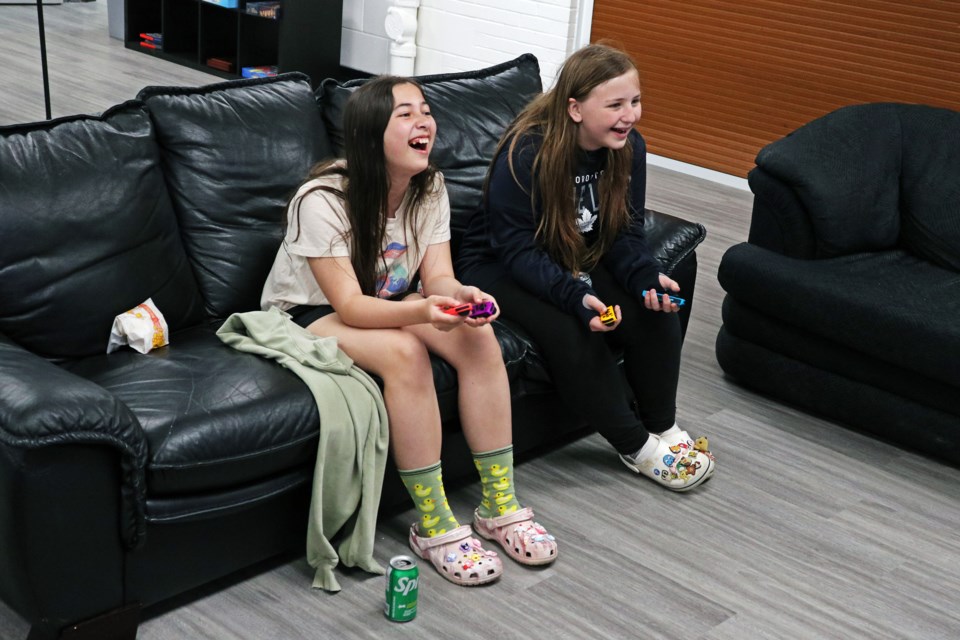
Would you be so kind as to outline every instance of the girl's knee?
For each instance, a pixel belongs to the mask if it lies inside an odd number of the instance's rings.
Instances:
[[[414,335],[397,329],[383,345],[384,351],[384,359],[383,376],[386,381],[391,378],[421,378],[432,372],[428,351],[422,341]]]
[[[499,345],[492,325],[488,324],[478,327],[474,327],[470,329],[467,335],[471,336],[476,343],[481,349],[486,348],[490,349],[494,348],[499,349]]]
[[[456,370],[458,378],[463,382],[469,380],[497,379],[506,373],[506,369],[500,345],[490,325],[468,329],[455,351],[445,354],[444,359]]]
[[[499,341],[497,338],[492,326],[488,325],[483,327],[484,331],[481,337],[481,351],[483,358],[491,368],[496,369],[505,368],[504,355]]]
[[[491,325],[485,325],[480,327],[466,327],[461,337],[463,341],[463,348],[459,349],[458,358],[468,366],[483,362],[502,363],[502,352],[498,341]]]

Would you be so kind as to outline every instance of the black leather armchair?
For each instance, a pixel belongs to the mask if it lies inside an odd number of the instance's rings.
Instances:
[[[755,196],[749,240],[726,251],[719,269],[719,281],[727,293],[723,306],[723,324],[716,342],[717,359],[725,372],[742,384],[819,414],[946,461],[960,464],[960,249],[960,112],[920,105],[878,103],[845,107],[822,117],[762,149],[748,179]]]

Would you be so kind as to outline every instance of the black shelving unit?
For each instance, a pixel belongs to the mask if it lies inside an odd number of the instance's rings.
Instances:
[[[226,78],[239,78],[243,67],[276,65],[279,72],[298,71],[308,74],[316,87],[324,78],[341,76],[340,57],[342,14],[342,0],[281,0],[280,17],[276,19],[247,14],[245,10],[246,0],[240,0],[238,8],[227,8],[202,0],[125,0],[125,47]],[[161,33],[163,37],[162,49],[141,48],[141,33]],[[233,61],[233,70],[228,72],[207,66],[209,57]]]

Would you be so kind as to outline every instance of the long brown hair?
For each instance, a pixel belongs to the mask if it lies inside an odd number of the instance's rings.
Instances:
[[[346,103],[343,121],[345,158],[325,161],[313,166],[306,181],[329,176],[342,176],[342,189],[327,185],[315,185],[294,199],[298,226],[301,205],[304,197],[316,191],[327,192],[343,202],[346,219],[344,237],[350,252],[350,259],[363,294],[377,296],[377,266],[384,263],[383,252],[388,214],[388,198],[390,187],[384,148],[384,134],[394,108],[393,87],[404,84],[414,85],[423,93],[422,87],[413,79],[384,75],[370,80],[356,89]],[[408,188],[407,205],[404,215],[403,230],[407,244],[412,244],[417,256],[420,252],[418,233],[420,208],[427,199],[439,195],[435,189],[436,169],[430,164],[427,169],[413,177]]]
[[[614,241],[618,233],[630,223],[629,198],[629,184],[633,154],[630,142],[618,150],[606,149],[606,166],[598,184],[600,195],[599,238],[591,247],[587,247],[576,225],[573,213],[576,209],[574,175],[577,152],[577,125],[568,114],[569,97],[582,102],[596,86],[638,68],[629,55],[619,49],[601,44],[590,44],[576,51],[564,63],[553,88],[537,97],[523,110],[503,135],[498,145],[495,158],[506,148],[511,173],[516,181],[513,158],[517,143],[528,134],[542,135],[543,142],[533,162],[532,171],[534,179],[530,193],[532,209],[537,210],[538,202],[542,213],[536,235],[538,241],[553,259],[574,273],[591,269]],[[490,176],[488,172],[484,190],[485,198],[488,192]]]

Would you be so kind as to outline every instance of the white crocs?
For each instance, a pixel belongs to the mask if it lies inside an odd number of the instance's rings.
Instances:
[[[688,491],[706,482],[715,472],[715,457],[704,447],[698,447],[686,432],[675,427],[660,435],[650,434],[650,438],[657,438],[654,454],[642,459],[621,454],[620,459],[630,469],[636,473],[647,476],[666,488],[675,491]],[[698,439],[697,443],[706,442],[706,439]]]

